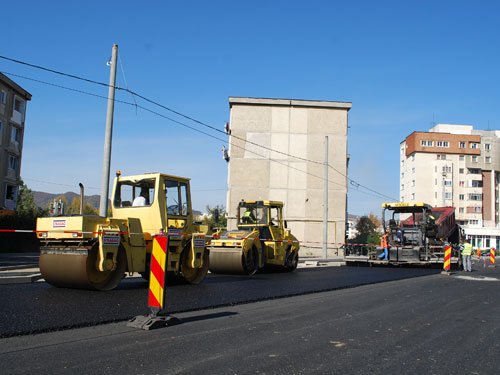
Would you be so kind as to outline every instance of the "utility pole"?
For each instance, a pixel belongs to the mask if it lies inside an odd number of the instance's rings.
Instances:
[[[324,174],[324,202],[323,207],[324,205],[323,222],[324,227],[323,230],[323,255],[324,259],[327,259],[328,239],[328,136],[325,136],[325,151]]]
[[[115,93],[116,75],[117,63],[118,45],[114,43],[112,51],[111,65],[109,85],[108,96],[108,100],[105,137],[103,162],[100,202],[100,217],[107,217],[110,168],[111,158],[112,132],[113,126],[114,104]]]

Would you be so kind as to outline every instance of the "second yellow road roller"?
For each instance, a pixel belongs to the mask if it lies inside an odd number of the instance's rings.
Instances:
[[[210,254],[210,261],[209,270],[213,273],[244,274],[253,274],[260,270],[270,270],[293,271],[297,268],[299,256],[299,243],[287,228],[286,222],[283,218],[283,203],[276,201],[241,201],[238,206],[237,215],[237,229],[214,234],[209,246]]]

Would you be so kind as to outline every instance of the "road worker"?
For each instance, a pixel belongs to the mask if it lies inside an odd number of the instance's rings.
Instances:
[[[388,240],[389,236],[386,232],[381,238],[380,246],[383,248],[383,253],[382,253],[378,256],[380,259],[385,258],[383,259],[387,261],[389,259],[388,254],[389,246],[389,242]]]
[[[246,210],[243,215],[242,221],[245,223],[251,224],[256,222],[256,218],[251,208],[247,207]]]
[[[472,248],[472,244],[468,241],[470,240],[465,240],[465,243],[462,239],[461,241],[463,245],[462,253],[463,265],[464,271],[469,272],[471,272],[471,262]]]

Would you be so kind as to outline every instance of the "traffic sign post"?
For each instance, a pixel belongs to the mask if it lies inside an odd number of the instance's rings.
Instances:
[[[443,265],[443,269],[442,274],[449,275],[450,275],[451,256],[451,246],[446,246],[445,249],[445,253]]]
[[[182,323],[179,319],[163,313],[165,298],[166,271],[168,256],[168,237],[164,235],[153,236],[153,247],[151,256],[150,269],[149,284],[148,305],[151,309],[151,314],[148,316],[137,316],[131,319],[126,325],[140,329],[149,330]]]
[[[495,250],[496,250],[495,248],[491,248],[490,253],[490,266],[488,267],[495,267]]]

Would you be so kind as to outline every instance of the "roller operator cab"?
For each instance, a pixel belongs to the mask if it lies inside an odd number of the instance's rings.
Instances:
[[[118,171],[115,179],[111,203],[112,217],[86,216],[81,215],[38,218],[37,225],[38,235],[41,242],[40,268],[42,275],[46,281],[56,286],[104,290],[114,289],[124,276],[125,272],[139,272],[144,278],[149,278],[149,271],[153,239],[154,235],[168,235],[168,258],[166,270],[168,280],[179,280],[195,284],[202,282],[208,271],[208,251],[205,245],[206,233],[200,225],[193,223],[189,179],[158,173],[153,173],[131,176],[121,176]]]
[[[299,243],[286,227],[286,223],[283,219],[283,203],[274,201],[241,201],[238,206],[237,213],[237,230],[227,231],[215,234],[210,244],[210,271],[214,273],[253,274],[261,269],[291,271],[296,269],[298,262]]]

